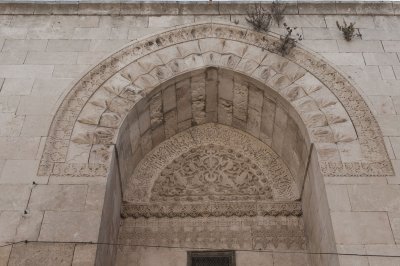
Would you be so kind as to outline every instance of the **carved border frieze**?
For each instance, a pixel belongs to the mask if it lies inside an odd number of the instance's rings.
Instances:
[[[85,125],[86,135],[85,141],[96,141],[101,144],[112,144],[115,140],[116,128],[102,128],[100,117],[110,108],[120,114],[112,118],[122,119],[137,102],[164,81],[180,73],[209,65],[215,65],[236,71],[260,81],[282,93],[290,83],[298,80],[306,71],[321,82],[335,95],[350,117],[352,123],[334,127],[338,132],[349,125],[355,129],[363,156],[363,162],[340,162],[334,163],[322,162],[322,171],[324,175],[336,176],[357,175],[393,175],[393,170],[385,148],[380,128],[364,100],[351,83],[324,60],[300,47],[296,47],[285,59],[281,57],[276,64],[278,69],[283,67],[286,75],[278,73],[271,78],[268,74],[272,71],[257,61],[257,54],[251,55],[251,49],[262,50],[276,55],[279,42],[277,37],[263,34],[237,26],[212,23],[207,23],[180,27],[134,42],[103,61],[91,70],[77,82],[62,102],[53,120],[38,171],[38,175],[53,175],[57,174],[94,176],[106,170],[91,172],[91,169],[107,169],[105,165],[92,168],[69,163],[66,159],[72,133],[78,124],[77,120],[87,104],[96,95],[96,107],[99,124],[93,125]],[[219,49],[218,40],[224,42],[223,53],[217,64],[213,63],[214,56],[200,56],[201,49],[207,51]],[[170,53],[164,53],[165,57],[157,56],[157,50],[170,49]],[[124,70],[130,68],[132,75],[125,75]],[[295,69],[300,67],[302,75],[297,75]],[[195,42],[207,39],[203,46]],[[162,66],[170,59],[175,59],[168,65]],[[230,46],[230,41],[242,44]],[[178,54],[173,51],[179,46]],[[190,64],[184,62],[190,59]],[[250,53],[246,59],[246,52]],[[186,59],[179,59],[188,56]]]

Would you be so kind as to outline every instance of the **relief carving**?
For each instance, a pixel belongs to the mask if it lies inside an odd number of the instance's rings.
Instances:
[[[50,175],[55,162],[65,162],[68,148],[56,147],[53,143],[71,139],[72,131],[81,112],[94,93],[104,86],[117,98],[106,100],[108,111],[115,112],[121,117],[121,121],[135,103],[162,81],[168,79],[170,75],[186,72],[191,69],[203,67],[207,64],[228,68],[248,75],[249,69],[254,69],[252,76],[279,91],[291,84],[300,80],[307,76],[312,76],[323,83],[335,96],[344,107],[349,117],[332,117],[332,123],[337,124],[345,120],[352,123],[351,127],[355,128],[355,132],[350,132],[347,127],[343,127],[344,133],[338,132],[334,133],[336,140],[348,141],[356,136],[361,146],[366,165],[361,166],[356,162],[344,162],[345,167],[331,167],[329,163],[323,162],[323,175],[337,175],[358,174],[352,170],[360,167],[369,170],[368,175],[393,175],[393,170],[384,145],[379,127],[368,107],[352,84],[335,69],[320,58],[303,49],[296,47],[285,59],[276,55],[279,42],[277,38],[235,26],[214,23],[210,25],[206,23],[181,27],[177,29],[173,29],[149,38],[133,43],[99,64],[81,79],[77,83],[63,101],[53,121],[40,165],[38,175]],[[141,71],[133,71],[128,78],[118,72],[125,72],[121,69],[138,60],[143,63],[147,61],[156,62],[141,66]],[[246,54],[247,48],[262,49],[263,61],[252,57],[243,59]],[[172,61],[165,62],[172,57],[166,56],[162,49],[179,45],[182,58],[178,58],[178,53],[174,53]],[[309,93],[310,89],[303,86],[302,90],[284,91],[289,99],[297,99],[303,91]],[[97,122],[100,116],[89,112],[88,120],[81,116],[80,121],[92,123]],[[116,127],[117,120],[108,122],[104,117],[103,124],[112,127]],[[129,85],[135,88],[133,96],[127,94]],[[165,59],[156,61],[155,52],[164,55],[157,57]],[[232,104],[229,103],[227,113],[232,114]],[[95,136],[83,136],[83,138],[95,139]],[[107,139],[95,143],[109,143]],[[102,131],[96,139],[103,138]],[[257,68],[254,62],[260,65]],[[221,57],[220,52],[225,52]],[[166,68],[160,65],[165,64]],[[107,117],[113,119],[117,117]]]
[[[167,166],[163,169],[152,190],[151,201],[171,201],[184,200],[188,201],[219,200],[248,200],[252,199],[259,200],[268,200],[272,199],[271,189],[265,176],[261,169],[242,154],[229,148],[218,145],[211,144],[194,148],[175,159]]]

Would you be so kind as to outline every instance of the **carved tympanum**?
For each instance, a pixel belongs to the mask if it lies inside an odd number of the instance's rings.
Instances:
[[[272,195],[268,180],[260,168],[248,158],[239,152],[232,149],[218,145],[210,144],[192,149],[172,161],[167,167],[163,169],[156,183],[153,187],[151,201],[169,201],[184,200],[188,201],[199,200],[247,200],[251,199],[262,200],[268,200],[272,199]]]

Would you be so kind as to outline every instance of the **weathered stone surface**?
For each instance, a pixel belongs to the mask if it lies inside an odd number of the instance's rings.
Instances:
[[[64,266],[71,265],[72,260],[74,251],[74,244],[61,244],[39,243],[30,243],[28,244],[17,244],[13,246],[8,265],[16,266],[19,265],[30,265],[34,266],[45,265],[45,266],[56,265]]]
[[[28,240],[31,241],[36,241],[38,238],[43,218],[43,212],[37,211],[30,211],[26,214],[23,214],[20,219],[19,222],[16,232],[16,235],[14,239],[15,242]]]
[[[87,245],[82,244],[82,245],[79,244],[75,246],[74,254],[72,264],[72,266],[79,266],[94,265],[96,254],[97,246],[93,244],[94,245],[85,244]]]
[[[0,185],[0,210],[23,210],[26,208],[31,190],[31,186],[29,185]]]
[[[57,241],[80,242],[96,242],[97,240],[99,231],[101,214],[99,211],[74,212],[66,211],[46,211],[43,219],[42,226],[39,237],[39,241]]]
[[[332,215],[333,230],[338,244],[371,244],[394,243],[394,241],[387,214],[383,212],[333,212]]]
[[[78,211],[84,209],[87,192],[87,185],[39,185],[33,188],[28,208],[32,210],[51,210]]]

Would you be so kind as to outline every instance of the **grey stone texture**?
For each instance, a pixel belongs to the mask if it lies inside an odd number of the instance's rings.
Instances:
[[[399,265],[398,258],[384,256],[399,256],[400,226],[399,190],[400,178],[400,65],[399,3],[394,2],[370,3],[288,3],[285,20],[291,26],[297,26],[305,39],[298,45],[321,55],[355,83],[377,120],[384,140],[379,147],[386,148],[394,169],[394,175],[347,174],[339,176],[322,176],[317,161],[342,162],[361,162],[380,158],[380,154],[365,150],[364,143],[355,139],[365,130],[354,130],[342,102],[335,103],[329,87],[322,89],[318,80],[287,62],[270,56],[260,49],[246,48],[230,40],[223,43],[202,41],[173,46],[128,68],[108,81],[80,114],[78,125],[71,129],[66,122],[56,132],[63,142],[48,137],[49,128],[58,108],[74,83],[103,58],[132,41],[149,34],[194,22],[211,22],[224,21],[234,26],[236,18],[241,26],[249,27],[244,18],[249,4],[221,3],[190,4],[186,3],[84,3],[76,1],[66,4],[20,3],[0,3],[0,63],[0,244],[24,240],[37,241],[107,242],[115,241],[118,234],[121,194],[128,178],[142,158],[163,141],[192,126],[213,122],[224,124],[242,130],[271,146],[286,163],[302,190],[304,230],[310,242],[309,250],[315,252],[335,252],[365,254],[370,256],[304,256],[292,254],[237,253],[237,266],[262,262],[266,265]],[[117,256],[117,265],[129,265],[132,261],[143,266],[173,258],[185,262],[185,251],[126,247],[119,250],[87,244],[65,244],[27,243],[0,248],[0,265],[90,265]],[[202,62],[234,68],[247,75],[263,76],[268,87],[273,87],[291,106],[263,93],[264,87],[249,83],[248,78],[215,68],[211,68],[181,75],[178,79],[165,82],[171,71],[197,70]],[[56,163],[66,160],[77,167],[71,168],[62,164],[54,164],[51,175],[38,176],[37,171],[46,143],[52,143],[63,152],[52,155]],[[346,42],[334,24],[343,20],[356,22],[364,38]],[[156,84],[161,84],[124,119],[125,113],[140,99]],[[305,175],[311,141],[315,144],[307,175]],[[114,142],[117,147],[119,162],[111,154]],[[107,177],[103,164],[113,165]],[[305,126],[298,126],[297,121],[303,121]],[[70,143],[69,132],[75,141]],[[283,32],[274,25],[274,31]],[[93,73],[92,80],[99,78]]]

